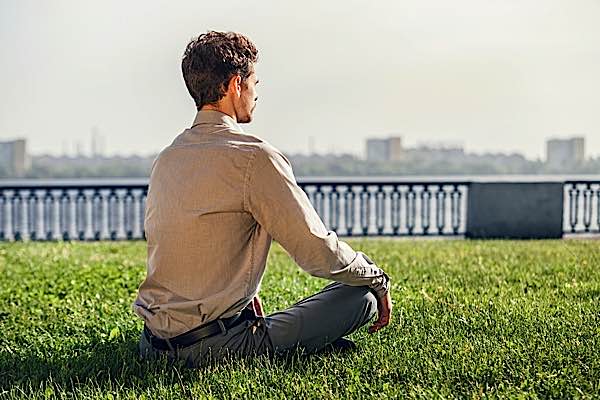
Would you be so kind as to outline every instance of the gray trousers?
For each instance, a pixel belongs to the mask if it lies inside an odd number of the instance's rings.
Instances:
[[[264,354],[278,354],[297,349],[310,353],[317,352],[339,338],[351,333],[368,322],[377,312],[377,301],[375,295],[365,286],[354,287],[338,283],[332,283],[319,292],[300,301],[289,308],[263,317],[252,317],[232,327],[224,333],[205,338],[188,347],[169,351],[160,351],[152,348],[142,331],[139,347],[142,358],[154,358],[165,354],[170,361],[182,361],[187,367],[198,367],[204,365],[211,360],[217,360],[227,356],[244,356]]]

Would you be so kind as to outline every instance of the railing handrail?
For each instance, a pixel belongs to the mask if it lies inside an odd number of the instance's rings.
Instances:
[[[0,189],[4,190],[27,189],[45,190],[60,189],[74,190],[79,189],[111,188],[126,189],[142,189],[148,186],[148,178],[99,178],[90,180],[68,179],[51,179],[45,180],[36,179],[30,180],[26,179],[20,180],[0,180]]]
[[[140,189],[148,186],[148,178],[142,178],[138,179],[103,179],[81,180],[73,179],[57,180],[0,180],[0,190],[32,189],[37,190],[46,190],[59,189],[66,190],[87,189],[106,188],[129,189]],[[300,177],[296,179],[300,186],[309,185],[327,186],[328,185],[351,185],[355,186],[386,185],[405,185],[409,186],[424,185],[446,185],[450,186],[469,185],[471,181],[465,180],[452,180],[431,178],[429,179],[408,179],[388,177],[384,178],[358,177]]]
[[[591,179],[579,179],[575,180],[565,180],[564,183],[567,184],[600,184],[600,179],[593,180]]]
[[[343,185],[347,184],[356,185],[446,185],[469,185],[473,183],[532,183],[541,182],[545,183],[552,182],[567,184],[600,184],[600,178],[564,179],[557,179],[549,178],[536,181],[534,177],[520,178],[514,178],[509,176],[500,178],[492,176],[485,178],[481,177],[468,179],[449,179],[445,177],[388,177],[382,176],[360,177],[331,176],[333,177],[297,177],[298,185]],[[148,186],[149,178],[74,178],[72,179],[0,179],[0,189],[4,190],[27,189],[83,189],[108,188],[131,189],[140,189]]]
[[[413,177],[409,178],[393,177],[298,177],[297,181],[299,185],[319,185],[323,186],[328,185],[354,185],[358,186],[363,185],[441,185],[466,185],[470,184],[470,180],[451,180],[440,178],[427,178],[421,179]]]

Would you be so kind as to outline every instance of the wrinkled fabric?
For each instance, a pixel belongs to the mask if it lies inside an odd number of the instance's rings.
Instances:
[[[147,276],[140,286],[133,308],[155,335],[165,338],[172,337],[214,320],[231,316],[248,305],[259,289],[272,239],[278,241],[298,265],[312,275],[354,286],[369,286],[381,297],[389,288],[389,277],[363,253],[355,251],[332,231],[327,230],[305,193],[296,182],[290,162],[280,151],[259,137],[245,133],[233,119],[220,111],[198,111],[192,126],[175,138],[172,144],[160,152],[152,166],[145,212],[145,230],[147,241]]]

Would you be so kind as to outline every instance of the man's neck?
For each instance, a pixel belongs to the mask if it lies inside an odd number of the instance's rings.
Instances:
[[[213,105],[208,104],[203,106],[200,110],[201,111],[207,110],[216,111],[226,114],[232,118],[236,123],[237,121],[237,117],[235,112],[232,107],[228,107],[224,104],[221,104]]]

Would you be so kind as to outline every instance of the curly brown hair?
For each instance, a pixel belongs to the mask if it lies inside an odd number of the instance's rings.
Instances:
[[[189,41],[182,59],[182,72],[187,89],[194,100],[198,111],[203,106],[209,104],[215,104],[224,97],[229,80],[236,75],[240,75],[243,82],[253,71],[253,65],[258,61],[258,51],[250,39],[241,34],[233,32],[225,32],[209,31]]]

